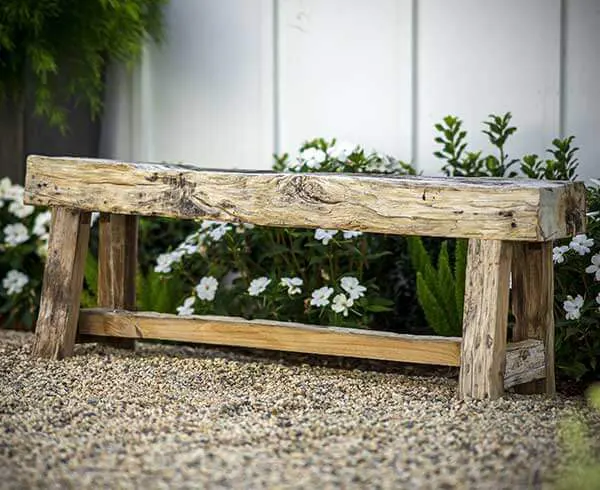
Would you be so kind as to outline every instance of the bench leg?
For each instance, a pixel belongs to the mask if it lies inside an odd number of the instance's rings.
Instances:
[[[138,216],[102,213],[99,222],[98,293],[98,306],[107,308],[135,310],[136,302],[136,282],[138,239]],[[112,337],[96,337],[91,339],[117,348],[134,349],[135,345],[135,339]]]
[[[495,399],[503,395],[504,388],[504,374],[506,358],[507,328],[509,301],[509,280],[512,246],[506,241],[469,239],[466,277],[460,374],[459,379],[459,398]]]
[[[515,242],[513,246],[512,289],[512,309],[515,320],[515,325],[512,337],[515,342],[528,339],[536,339],[544,341],[545,350],[546,378],[515,386],[516,393],[531,394],[544,393],[550,395],[555,394],[554,337],[554,316],[553,312],[554,298],[554,273],[552,255],[552,242],[537,243]]]
[[[90,213],[72,209],[59,207],[52,210],[52,219],[48,247],[48,255],[45,267],[40,304],[32,356],[55,359],[60,359],[72,355],[76,335],[85,262],[89,241]]]

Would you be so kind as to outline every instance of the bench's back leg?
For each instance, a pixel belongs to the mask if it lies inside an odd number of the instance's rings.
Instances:
[[[76,335],[85,263],[89,240],[90,220],[90,213],[68,208],[58,207],[52,210],[52,219],[48,247],[48,255],[45,267],[39,313],[36,327],[33,356],[58,359],[72,355]]]
[[[99,223],[98,279],[98,307],[118,309],[135,310],[136,302],[136,283],[138,240],[138,216],[129,215],[101,213]],[[92,338],[84,336],[81,340],[91,340],[120,348],[133,349],[135,345],[135,339],[112,337],[96,337]]]
[[[555,394],[554,337],[554,317],[553,313],[554,293],[554,274],[552,254],[552,242],[536,243],[515,242],[513,246],[512,289],[512,309],[515,319],[515,327],[513,331],[513,341],[532,339],[543,340],[545,347],[546,371],[546,378],[516,386],[515,390],[519,393],[528,394],[545,393],[551,395]]]
[[[460,375],[459,376],[459,394],[460,398],[495,399],[501,396],[504,390],[504,374],[506,358],[507,328],[509,301],[509,281],[512,248],[510,243],[506,241],[470,239],[469,244],[466,276]]]

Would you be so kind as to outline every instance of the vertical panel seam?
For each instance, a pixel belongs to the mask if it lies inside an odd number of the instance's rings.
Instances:
[[[566,48],[567,23],[566,20],[567,13],[566,4],[566,0],[560,0],[560,8],[559,13],[560,17],[559,22],[559,102],[559,125],[558,129],[560,138],[564,138],[565,134],[566,101]]]
[[[419,121],[418,112],[419,108],[418,101],[418,50],[418,0],[412,0],[411,11],[411,100],[411,162],[418,171],[421,164],[417,161],[418,157],[418,125]]]
[[[272,75],[273,79],[272,83],[273,91],[272,95],[273,99],[272,109],[273,137],[273,146],[272,151],[276,154],[281,153],[281,130],[280,125],[281,121],[280,110],[280,77],[279,54],[279,37],[280,33],[279,24],[279,4],[278,0],[272,0],[272,33],[273,45],[271,54],[272,56]]]

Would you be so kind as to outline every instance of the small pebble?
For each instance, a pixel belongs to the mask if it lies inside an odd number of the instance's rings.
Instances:
[[[320,357],[244,350],[138,343],[135,353],[95,344],[77,345],[73,357],[60,361],[35,360],[31,356],[32,335],[0,330],[0,486],[6,489],[127,488],[269,488],[494,489],[539,488],[553,480],[562,458],[557,428],[577,409],[594,429],[600,431],[600,419],[578,398],[508,395],[496,402],[457,400],[456,373],[448,370],[419,371],[415,366],[397,364],[383,368],[372,361],[340,360],[327,363]]]

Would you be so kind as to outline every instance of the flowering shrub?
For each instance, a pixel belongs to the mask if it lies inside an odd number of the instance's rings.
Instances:
[[[555,303],[557,362],[558,367],[566,373],[576,378],[587,376],[592,377],[600,371],[600,195],[600,181],[592,179],[591,185],[587,187],[588,220],[587,233],[556,244],[553,250],[553,258],[555,265]]]
[[[158,256],[154,272],[177,277],[188,286],[188,293],[177,309],[178,315],[203,314],[217,314],[365,328],[371,325],[375,314],[390,311],[395,303],[382,293],[380,269],[375,266],[391,254],[386,248],[386,242],[393,239],[348,230],[269,228],[204,220],[200,222],[198,228],[174,248]],[[290,172],[303,172],[317,169],[321,172],[371,172],[405,174],[414,172],[411,166],[349,144],[319,139],[304,144],[295,160],[286,154],[276,159],[274,170]]]
[[[349,230],[270,228],[203,220],[196,222],[140,218],[140,271],[138,275],[138,309],[182,314],[215,314],[353,327],[421,333],[431,332],[420,327],[426,323],[419,307],[427,302],[417,298],[416,274],[412,269],[406,238],[356,232]],[[589,222],[587,234],[555,244],[553,256],[556,267],[556,292],[555,301],[557,365],[562,372],[576,378],[597,376],[600,371],[597,360],[600,356],[600,191],[596,180],[588,189]],[[0,320],[2,326],[18,324],[31,326],[41,284],[43,259],[47,245],[50,212],[22,205],[23,189],[4,179],[0,183]],[[529,178],[573,179],[577,166],[573,137],[553,141],[548,160],[529,154],[518,160],[509,158],[505,148],[506,141],[516,130],[510,123],[510,113],[503,116],[490,116],[485,131],[497,152],[493,155],[467,151],[466,136],[459,119],[449,116],[436,126],[442,148],[436,155],[445,161],[444,170],[447,175],[474,176],[514,176],[516,167]],[[303,145],[296,159],[286,154],[275,159],[274,170],[288,172],[332,172],[414,174],[415,170],[409,165],[352,144],[316,139]],[[447,285],[452,278],[445,263],[456,251],[455,240],[418,239],[430,256],[444,259],[422,284],[431,292],[440,291],[430,282],[437,277]],[[95,305],[96,263],[93,254],[89,254],[83,300],[84,307]],[[462,261],[457,260],[454,269],[456,311],[452,318],[453,332],[439,330],[440,334],[459,334]],[[183,237],[177,246],[164,248],[165,241],[178,236]],[[92,233],[92,252],[96,247],[97,234]],[[451,302],[446,298],[445,305],[452,309]]]
[[[0,180],[0,279],[0,326],[23,326],[31,329],[37,304],[43,269],[43,260],[47,251],[48,231],[50,212],[23,204],[23,188],[18,185],[13,185],[7,177]]]
[[[559,370],[575,378],[596,377],[600,371],[600,279],[600,196],[599,181],[593,179],[587,188],[588,222],[588,232],[556,244],[553,250],[555,273],[556,362]],[[578,161],[575,156],[578,149],[573,146],[574,136],[553,140],[551,148],[546,151],[552,156],[545,160],[534,154],[524,156],[520,159],[510,159],[506,151],[506,141],[518,129],[510,124],[512,116],[508,113],[502,116],[490,115],[484,131],[496,153],[484,156],[481,151],[473,152],[467,150],[467,133],[462,128],[462,120],[448,115],[436,128],[439,134],[436,140],[443,148],[434,155],[446,162],[442,169],[449,176],[516,177],[515,166],[527,177],[536,179],[565,180],[575,180]],[[419,294],[419,301],[423,306],[429,319],[438,307],[435,300],[443,305],[443,296],[441,292],[431,298]],[[450,309],[442,312],[446,317],[453,318]],[[454,334],[460,332],[456,326]]]

